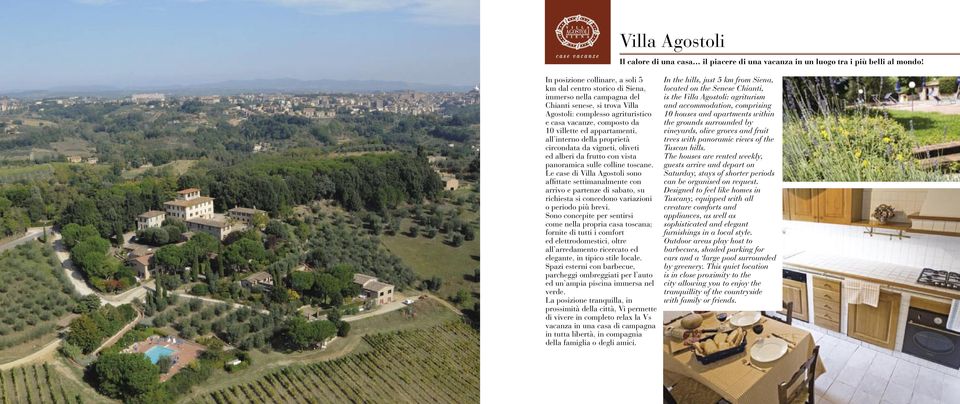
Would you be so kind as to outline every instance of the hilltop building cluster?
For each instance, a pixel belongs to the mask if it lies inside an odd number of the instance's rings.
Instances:
[[[211,235],[222,242],[230,233],[246,229],[253,224],[256,216],[262,215],[266,218],[267,212],[253,208],[237,207],[230,209],[224,214],[216,213],[214,209],[213,198],[201,195],[198,188],[189,188],[178,191],[175,199],[163,203],[164,210],[151,210],[138,215],[136,219],[137,232],[152,228],[160,228],[168,218],[177,219],[185,223],[188,230],[187,237],[198,232],[203,232]],[[134,248],[129,253],[127,259],[136,270],[139,278],[144,280],[150,277],[149,270],[154,251],[150,248]]]
[[[176,199],[163,203],[164,211],[151,210],[139,215],[136,220],[138,231],[160,227],[167,218],[174,218],[183,221],[191,232],[205,232],[222,241],[232,232],[244,229],[251,224],[255,216],[259,214],[266,215],[267,212],[253,208],[236,207],[223,214],[214,213],[214,198],[200,195],[200,190],[195,187],[178,191]]]

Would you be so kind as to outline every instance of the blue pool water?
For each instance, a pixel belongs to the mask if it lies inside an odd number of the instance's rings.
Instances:
[[[150,359],[153,364],[157,363],[161,357],[167,356],[171,356],[174,352],[173,350],[162,346],[154,346],[146,351],[144,354]]]

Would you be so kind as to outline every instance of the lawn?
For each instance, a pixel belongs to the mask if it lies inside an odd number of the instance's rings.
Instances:
[[[960,115],[950,114],[944,114],[933,112],[915,112],[896,110],[888,110],[890,117],[900,124],[910,133],[911,121],[913,130],[912,134],[919,145],[925,145],[934,144],[957,140],[960,140]]]
[[[445,243],[446,235],[439,233],[432,239],[422,235],[414,238],[407,235],[407,231],[413,223],[412,219],[406,218],[401,223],[401,232],[393,236],[384,234],[380,236],[383,244],[391,252],[401,258],[403,262],[411,267],[420,278],[427,279],[437,275],[443,280],[438,295],[447,298],[453,295],[461,288],[480,294],[480,284],[473,281],[474,270],[480,266],[480,232],[478,228],[474,241],[465,241],[461,247],[454,247]]]

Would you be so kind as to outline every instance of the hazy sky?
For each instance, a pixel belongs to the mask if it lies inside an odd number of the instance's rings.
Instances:
[[[227,80],[276,78],[358,80],[395,80],[433,84],[472,85],[479,82],[479,0],[27,0],[0,0],[0,91],[43,89],[65,86],[156,86],[206,83]]]

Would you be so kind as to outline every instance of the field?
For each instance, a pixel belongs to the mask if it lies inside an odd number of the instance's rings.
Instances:
[[[173,174],[178,176],[182,175],[197,163],[197,160],[176,160],[159,166],[144,166],[133,169],[125,170],[122,175],[124,179],[132,179],[143,174],[149,170],[161,170],[167,168],[169,168]]]
[[[141,323],[158,328],[164,335],[174,335],[189,339],[215,335],[229,344],[245,349],[262,348],[268,344],[273,328],[273,320],[269,315],[247,308],[235,309],[232,305],[225,303],[213,303],[191,298],[177,298],[175,302],[170,300],[161,311],[155,304],[150,304],[146,309],[147,318]]]
[[[95,149],[91,143],[83,139],[74,137],[68,137],[63,139],[65,140],[50,143],[50,147],[58,153],[62,155],[77,155],[85,157],[93,156]]]
[[[479,402],[479,332],[458,321],[426,329],[371,335],[363,339],[372,347],[370,351],[333,360],[304,366],[292,366],[266,375],[249,383],[236,385],[203,396],[195,402],[223,404],[227,403],[322,402],[384,403],[405,402],[464,403]]]
[[[0,404],[37,403],[96,403],[112,401],[98,395],[74,381],[70,380],[57,372],[50,363],[15,368],[0,372]]]
[[[911,128],[911,121],[913,130],[911,134],[916,140],[919,145],[925,145],[934,144],[957,140],[960,140],[960,115],[943,114],[932,112],[914,112],[899,110],[888,110],[889,116],[908,130]]]
[[[298,364],[334,360],[348,355],[371,351],[371,346],[365,342],[364,336],[368,334],[430,328],[452,321],[456,321],[461,317],[433,299],[419,300],[413,306],[416,316],[405,315],[401,310],[351,322],[351,330],[349,336],[335,339],[322,351],[313,350],[293,353],[265,352],[258,350],[248,351],[253,363],[244,370],[227,375],[224,371],[218,370],[211,379],[201,386],[196,386],[189,397],[197,398],[209,395],[215,391],[228,388],[235,385],[253,382],[269,373],[274,372],[284,367]]]
[[[51,127],[56,127],[60,126],[56,123],[51,121],[41,119],[29,118],[23,118],[22,121],[23,126],[38,127],[42,127],[46,126]]]
[[[51,178],[54,174],[54,168],[49,164],[42,164],[41,165],[13,166],[0,168],[0,184],[7,184],[22,181],[39,181]]]
[[[408,218],[401,222],[401,232],[394,236],[386,235],[381,235],[381,240],[388,250],[399,257],[403,262],[411,267],[418,276],[424,279],[439,276],[443,281],[438,295],[445,298],[454,295],[459,289],[465,289],[476,294],[480,293],[480,284],[473,281],[474,270],[480,267],[480,233],[478,229],[474,240],[465,241],[461,247],[454,247],[444,243],[445,235],[439,234],[432,239],[421,235],[415,238],[407,236],[406,232],[413,222]]]
[[[22,348],[29,343],[36,347],[44,345],[51,340],[58,328],[58,322],[71,315],[69,311],[75,304],[72,287],[69,282],[58,269],[59,263],[53,254],[52,249],[37,242],[30,242],[0,255],[0,308],[0,358],[0,363],[7,362],[22,356]]]

